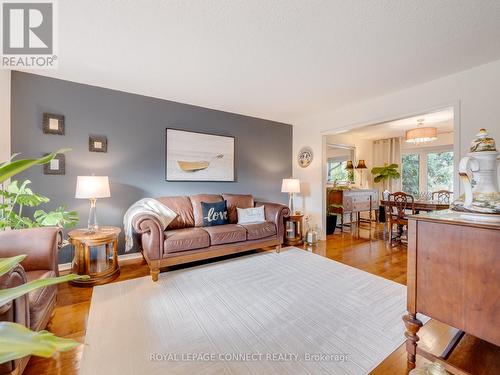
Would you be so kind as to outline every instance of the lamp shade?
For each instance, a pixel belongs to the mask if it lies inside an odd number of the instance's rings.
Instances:
[[[366,160],[360,159],[357,164],[356,169],[367,169],[367,167],[365,163],[365,161]]]
[[[413,143],[415,144],[419,143],[423,143],[433,141],[437,139],[437,128],[433,127],[418,127],[413,129],[406,131],[406,135],[405,139],[407,143]]]
[[[282,181],[282,185],[281,192],[286,193],[300,193],[300,180],[298,179],[283,179]]]
[[[111,196],[110,192],[109,181],[108,176],[77,176],[77,183],[76,187],[75,198],[87,199],[106,198]]]
[[[346,170],[350,170],[354,169],[353,163],[352,160],[348,160],[346,164],[345,170],[346,168]]]

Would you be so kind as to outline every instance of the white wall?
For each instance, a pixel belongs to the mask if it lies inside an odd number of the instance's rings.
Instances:
[[[322,165],[325,141],[322,136],[332,129],[350,129],[375,123],[379,123],[426,113],[436,109],[453,106],[455,122],[455,142],[458,152],[457,158],[466,153],[470,142],[481,127],[485,127],[500,144],[500,60],[497,61],[387,95],[375,98],[338,109],[318,114],[295,122],[294,131],[294,154],[303,146],[311,146],[315,154],[312,164],[307,168],[301,168],[294,162],[294,176],[302,181],[305,193],[296,197],[296,206],[302,208],[306,214],[311,214],[314,222],[324,228],[324,180]]]
[[[11,74],[10,70],[0,70],[0,162],[7,160],[10,156],[10,111],[11,103],[10,99],[11,85]]]

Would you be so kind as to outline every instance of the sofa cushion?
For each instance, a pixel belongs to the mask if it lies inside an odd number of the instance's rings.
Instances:
[[[225,225],[208,227],[202,228],[210,235],[210,245],[219,245],[229,243],[239,242],[246,241],[247,236],[246,229],[241,226],[233,224],[229,224]]]
[[[260,206],[258,207],[249,208],[245,209],[237,208],[238,218],[238,224],[242,225],[243,224],[261,223],[265,222],[265,206]]]
[[[203,227],[203,213],[202,209],[201,202],[211,203],[218,202],[223,200],[221,195],[209,194],[199,194],[197,195],[192,195],[188,198],[191,200],[192,208],[194,219],[194,226],[199,227]]]
[[[209,236],[207,232],[200,228],[192,227],[194,228],[187,228],[172,230],[165,231],[164,252],[167,253],[196,249],[210,246],[210,241]]]
[[[168,225],[167,230],[179,229],[184,228],[193,227],[195,223],[194,224],[193,207],[191,201],[188,196],[174,196],[170,197],[161,197],[156,199],[167,207],[174,211],[178,216]]]
[[[211,203],[201,202],[202,209],[203,215],[203,227],[222,225],[228,224],[227,211],[226,201],[221,201],[219,202]]]
[[[264,222],[262,223],[241,224],[241,226],[245,228],[247,232],[247,240],[255,240],[272,236],[276,235],[277,232],[275,224],[271,222]]]
[[[46,318],[48,313],[47,309],[52,305],[48,302],[57,297],[56,296],[57,292],[57,284],[36,289],[28,293],[30,317],[30,329],[37,330],[45,328],[40,326],[41,322]],[[26,277],[28,282],[47,278],[56,277],[55,271],[49,270],[36,270],[26,272]]]
[[[222,194],[223,199],[227,202],[228,215],[229,223],[236,224],[238,220],[237,213],[237,208],[249,208],[254,207],[254,200],[252,195],[234,194],[226,194]]]

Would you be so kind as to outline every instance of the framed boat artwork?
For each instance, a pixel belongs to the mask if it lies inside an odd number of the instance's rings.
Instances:
[[[235,181],[234,162],[234,149],[235,139],[231,136],[226,136],[167,128],[166,133],[166,181],[196,181],[229,182]]]

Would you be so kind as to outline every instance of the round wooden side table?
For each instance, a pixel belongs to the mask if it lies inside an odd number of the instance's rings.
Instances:
[[[117,227],[107,226],[103,226],[93,233],[88,233],[88,229],[78,229],[70,231],[68,234],[70,242],[75,248],[75,253],[72,266],[73,272],[79,275],[87,275],[91,278],[83,280],[72,280],[71,283],[76,286],[92,286],[107,283],[115,278],[120,274],[117,256],[118,238],[121,229]]]
[[[286,218],[285,227],[285,245],[290,246],[298,246],[303,244],[302,222],[303,214],[293,214]]]

